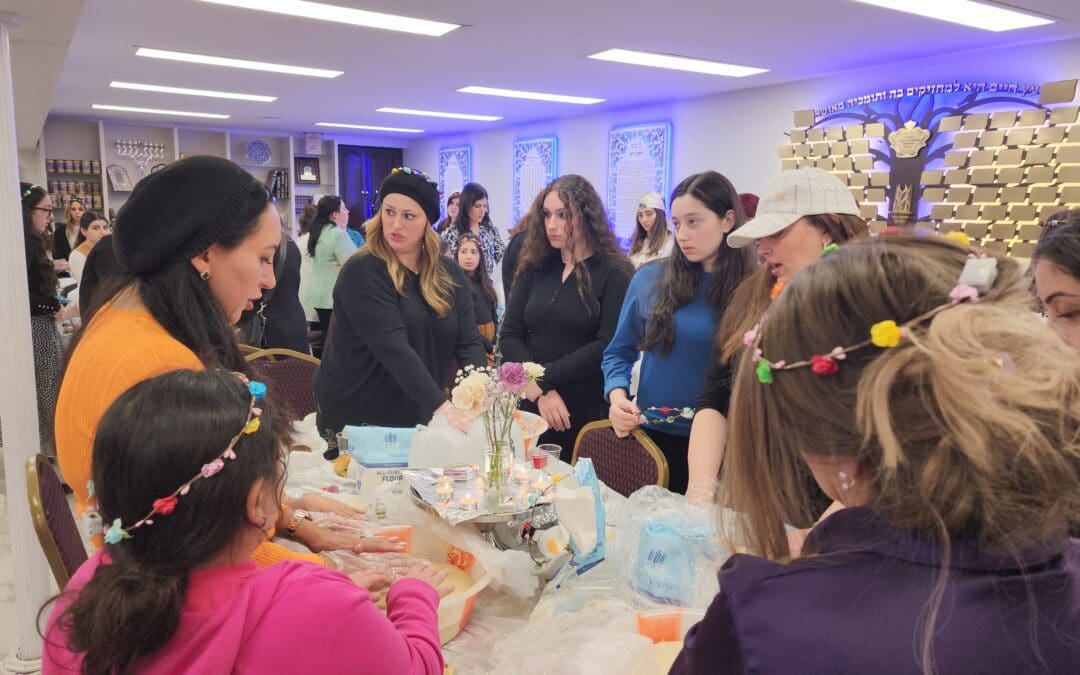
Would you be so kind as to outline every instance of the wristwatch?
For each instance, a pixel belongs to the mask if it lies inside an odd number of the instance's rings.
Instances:
[[[298,527],[303,520],[307,519],[311,520],[311,514],[304,510],[298,509],[294,509],[287,526],[287,534],[290,538],[294,538]]]

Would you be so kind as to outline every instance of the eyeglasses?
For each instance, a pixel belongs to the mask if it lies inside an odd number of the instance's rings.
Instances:
[[[52,213],[53,209],[52,208],[40,207],[31,207],[31,210],[44,211],[42,212]]]

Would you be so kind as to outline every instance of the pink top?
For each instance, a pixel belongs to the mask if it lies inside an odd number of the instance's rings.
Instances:
[[[427,673],[441,675],[444,667],[438,630],[438,591],[423,581],[408,578],[395,583],[388,592],[386,616],[372,603],[369,592],[356,586],[346,575],[310,563],[283,562],[261,570],[252,562],[206,568],[193,572],[177,632],[164,647],[138,664],[138,673],[165,673],[195,672],[207,675],[221,673]],[[80,671],[82,656],[67,649],[66,633],[54,623],[102,562],[100,550],[78,569],[49,617],[43,656],[43,674]]]

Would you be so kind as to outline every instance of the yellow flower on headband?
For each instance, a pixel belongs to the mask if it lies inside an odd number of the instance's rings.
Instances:
[[[966,234],[960,231],[951,231],[944,236],[948,239],[958,243],[963,246],[967,247],[971,245],[971,238]]]
[[[259,430],[260,426],[260,418],[254,416],[247,424],[244,428],[243,431],[244,434],[250,434],[254,433]]]
[[[901,337],[901,330],[895,322],[891,320],[887,320],[874,324],[871,328],[871,343],[880,348],[890,348],[895,347],[899,344]]]

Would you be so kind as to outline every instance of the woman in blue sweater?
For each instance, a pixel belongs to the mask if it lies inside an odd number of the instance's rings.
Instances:
[[[659,420],[668,416],[648,408],[693,408],[702,385],[717,324],[736,286],[755,266],[747,251],[724,246],[728,234],[746,220],[736,191],[729,180],[717,172],[709,171],[686,177],[671,194],[671,215],[677,247],[668,258],[642,266],[630,282],[614,336],[605,350],[602,364],[610,418],[617,434],[623,437],[642,424],[642,412],[649,420]],[[646,426],[646,432],[666,455],[670,471],[669,490],[685,494],[688,474],[687,461],[690,419],[680,418],[673,422],[660,421]],[[644,352],[636,403],[629,398],[630,372],[640,353]]]

